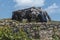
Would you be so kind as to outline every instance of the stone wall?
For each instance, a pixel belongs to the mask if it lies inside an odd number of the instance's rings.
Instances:
[[[27,24],[23,26],[24,30],[27,33],[30,38],[34,38],[34,39],[40,39],[40,40],[53,40],[53,37],[54,39],[56,38],[56,39],[60,39],[60,24],[53,24],[51,23],[51,24],[47,24],[47,23],[36,23],[36,24],[33,24],[31,23],[31,24]],[[57,37],[57,38],[56,37]]]
[[[8,25],[11,27],[23,28],[24,32],[26,32],[28,36],[28,37],[38,40],[38,39],[41,40],[53,40],[54,39],[59,40],[60,38],[60,23],[20,23],[15,21],[9,20],[11,21],[6,21],[0,22],[0,27],[5,25],[9,26]]]

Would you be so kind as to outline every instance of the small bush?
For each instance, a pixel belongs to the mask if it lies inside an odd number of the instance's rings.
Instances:
[[[15,30],[8,26],[5,27],[0,27],[0,40],[30,40],[32,39],[28,38],[27,34],[22,30],[24,29],[19,29],[19,31],[15,32],[13,31]]]

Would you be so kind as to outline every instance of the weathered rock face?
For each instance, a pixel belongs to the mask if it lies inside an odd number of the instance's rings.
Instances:
[[[51,23],[52,22],[48,23],[21,23],[11,20],[8,21],[6,20],[2,22],[0,22],[0,27],[3,26],[7,25],[8,26],[15,28],[19,28],[17,29],[22,28],[23,28],[24,32],[26,32],[28,36],[28,37],[38,40],[36,39],[43,40],[53,40],[54,39],[59,40],[60,38],[60,23],[53,23],[55,22]]]
[[[51,19],[48,14],[47,12],[42,10],[37,7],[32,7],[30,8],[29,8],[21,10],[14,11],[12,14],[12,20],[22,21],[23,19],[27,19],[28,22],[31,22],[33,20],[39,22],[47,22],[47,18],[50,22]],[[43,13],[43,14],[42,15],[42,13]]]
[[[29,22],[31,19],[32,15],[31,14],[31,8],[27,8],[27,9],[18,10],[13,12],[12,15],[12,20],[22,21],[22,19],[27,19]],[[29,19],[30,19],[30,20],[29,20]]]

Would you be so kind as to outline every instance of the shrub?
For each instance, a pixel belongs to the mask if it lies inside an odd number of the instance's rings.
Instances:
[[[21,27],[21,30],[20,28],[18,32],[14,32],[14,31],[11,27],[7,26],[3,27],[0,27],[0,40],[31,40],[23,30]]]

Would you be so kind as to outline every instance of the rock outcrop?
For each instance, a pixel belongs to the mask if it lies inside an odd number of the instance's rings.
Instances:
[[[47,12],[47,11],[44,10],[44,12],[41,8],[37,7],[31,7],[29,8],[24,9],[20,10],[17,10],[12,12],[12,20],[22,21],[23,19],[27,19],[28,22],[31,22],[33,20],[37,22],[47,22],[47,20],[51,21],[51,19]]]

